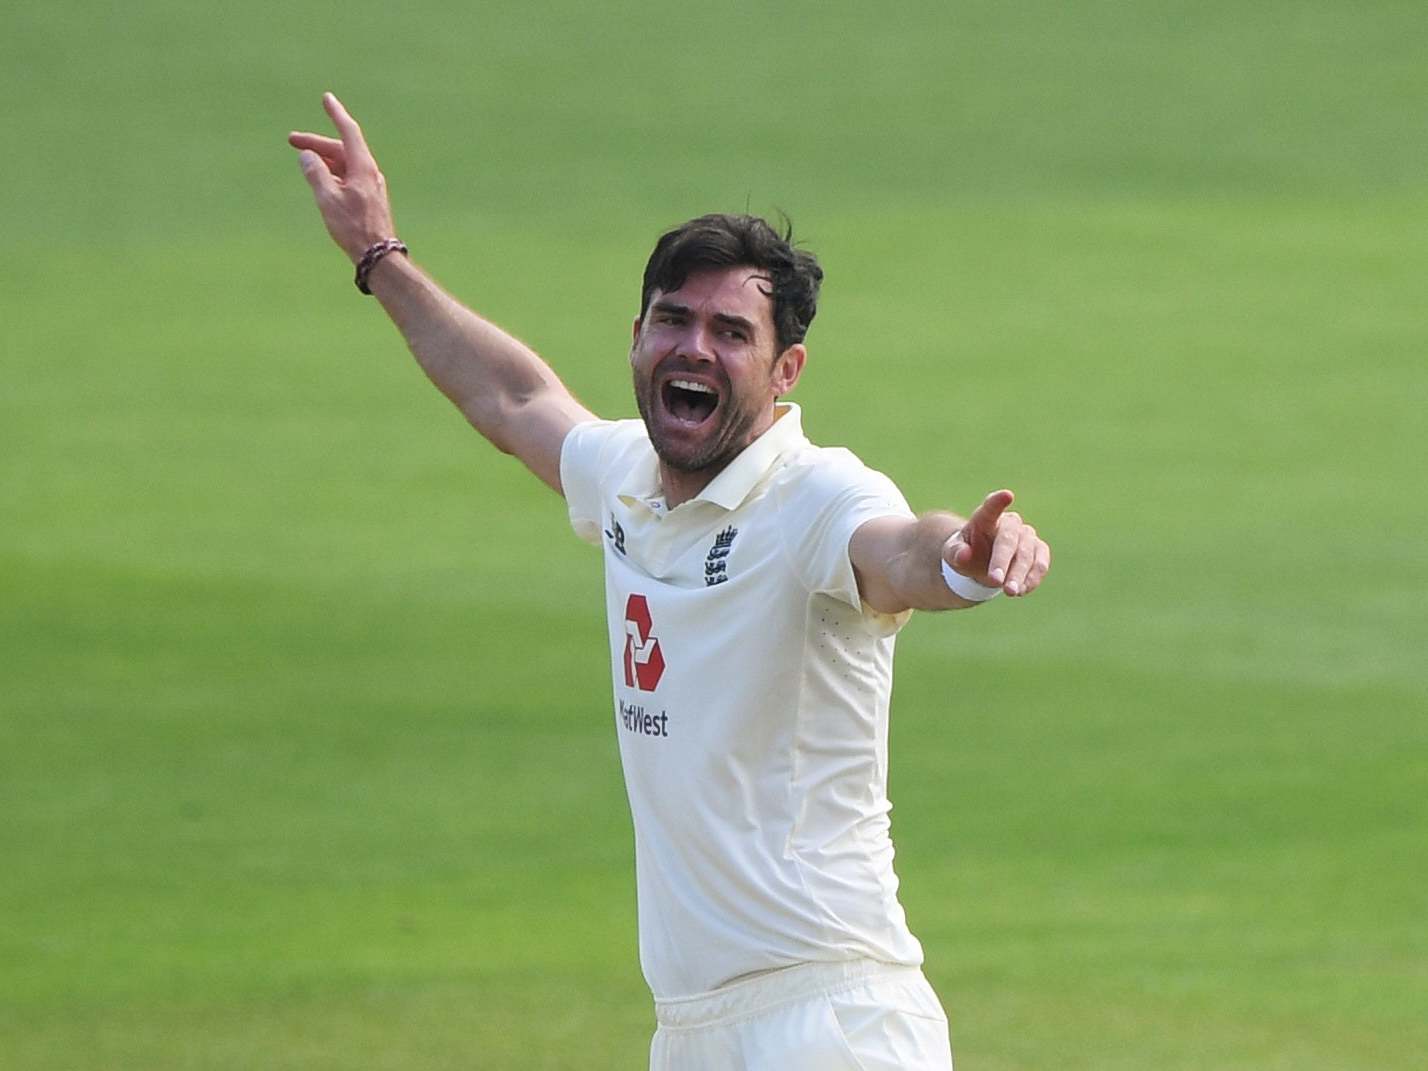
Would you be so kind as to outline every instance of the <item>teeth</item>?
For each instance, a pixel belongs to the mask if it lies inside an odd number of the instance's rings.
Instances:
[[[712,388],[706,385],[687,380],[680,379],[670,380],[670,385],[674,387],[689,391],[710,394],[716,393]]]

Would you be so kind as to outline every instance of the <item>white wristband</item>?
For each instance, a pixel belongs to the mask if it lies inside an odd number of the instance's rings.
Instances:
[[[954,571],[944,558],[941,563],[943,578],[948,588],[956,595],[969,602],[978,603],[990,600],[1001,593],[1001,588],[985,586]]]

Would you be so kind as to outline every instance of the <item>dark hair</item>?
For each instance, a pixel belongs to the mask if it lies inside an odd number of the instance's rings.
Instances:
[[[823,271],[812,253],[792,247],[792,226],[786,218],[782,235],[763,218],[747,215],[709,214],[692,220],[660,236],[644,270],[640,314],[643,319],[655,290],[668,292],[680,289],[689,274],[700,269],[745,266],[760,270],[769,276],[771,288],[764,292],[771,298],[779,352],[798,342],[802,342],[815,315]]]

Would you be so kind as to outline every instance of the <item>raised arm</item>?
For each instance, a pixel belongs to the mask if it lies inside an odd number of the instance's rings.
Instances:
[[[937,610],[967,608],[1001,591],[1010,596],[1026,596],[1040,584],[1050,567],[1050,548],[1017,513],[1007,511],[1015,496],[1008,489],[991,493],[966,522],[949,513],[930,513],[916,519],[886,517],[870,521],[857,528],[848,547],[862,598],[871,608],[888,614],[910,609]],[[959,588],[979,598],[955,595],[944,574],[945,562]]]
[[[502,451],[512,454],[559,493],[559,458],[565,435],[574,425],[593,418],[544,361],[528,347],[456,301],[404,255],[391,252],[375,262],[366,283],[405,338],[416,359],[431,381],[456,405],[476,429]],[[396,236],[385,180],[360,128],[333,94],[327,93],[322,103],[341,137],[337,138],[297,131],[289,135],[330,236],[356,265],[374,245]]]

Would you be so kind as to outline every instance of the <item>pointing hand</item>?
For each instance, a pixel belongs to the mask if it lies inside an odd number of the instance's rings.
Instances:
[[[1006,512],[1014,499],[1012,491],[1003,489],[989,494],[962,528],[949,539],[943,548],[943,558],[958,573],[988,587],[999,587],[1009,596],[1027,595],[1040,584],[1050,567],[1050,547],[1017,512]]]

